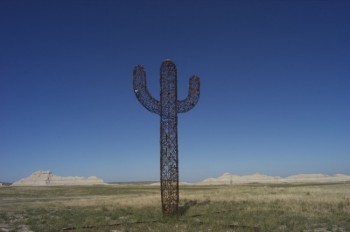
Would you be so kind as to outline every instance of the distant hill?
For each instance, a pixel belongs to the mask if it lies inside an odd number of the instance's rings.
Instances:
[[[9,186],[13,183],[5,182],[1,182],[0,180],[0,186]]]
[[[148,185],[153,183],[157,181],[124,181],[126,182],[120,181],[122,182],[106,182],[109,184],[127,185]]]
[[[224,185],[235,184],[258,183],[329,183],[346,182],[350,182],[350,176],[342,174],[331,175],[319,174],[302,174],[285,177],[275,176],[271,176],[265,175],[258,173],[251,175],[246,175],[242,176],[225,173],[221,176],[216,178],[208,178],[195,184],[200,185]]]
[[[71,176],[65,177],[57,176],[53,175],[53,173],[49,171],[36,171],[29,176],[22,179],[12,184],[12,186],[49,186],[70,185],[98,185],[105,184],[102,179],[100,179],[94,176],[88,177],[87,178],[83,177]]]

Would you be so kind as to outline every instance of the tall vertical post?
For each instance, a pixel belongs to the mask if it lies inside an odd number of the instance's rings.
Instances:
[[[177,101],[177,70],[175,65],[171,60],[167,59],[162,62],[160,69],[160,101],[159,101],[152,97],[147,88],[146,81],[146,74],[142,65],[138,65],[134,68],[133,75],[133,86],[135,94],[140,103],[149,111],[160,115],[160,179],[161,193],[162,209],[163,215],[178,215],[179,211],[178,205],[179,199],[179,177],[178,154],[178,141],[177,124],[178,120],[177,113],[183,113],[192,109],[198,103],[200,92],[200,80],[198,76],[192,76],[189,81],[189,88],[188,95],[185,100]]]

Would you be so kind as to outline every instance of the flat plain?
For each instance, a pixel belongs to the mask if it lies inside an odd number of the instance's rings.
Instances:
[[[174,218],[170,217],[162,217],[160,206],[160,197],[159,186],[139,185],[64,186],[38,187],[0,187],[0,231],[94,231],[120,232],[125,231],[239,231],[287,231],[320,232],[333,231],[346,232],[350,231],[350,183],[332,183],[318,184],[257,184],[214,186],[180,186],[180,215]]]

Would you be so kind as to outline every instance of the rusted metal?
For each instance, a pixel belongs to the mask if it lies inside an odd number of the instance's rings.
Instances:
[[[171,60],[167,59],[162,62],[160,69],[160,102],[153,97],[152,97],[147,88],[146,81],[146,74],[142,65],[138,65],[134,68],[133,75],[133,87],[136,97],[145,108],[151,112],[160,115],[160,177],[161,193],[162,209],[163,215],[178,215],[179,211],[178,203],[179,201],[179,176],[178,153],[178,139],[177,126],[178,120],[177,113],[183,113],[192,109],[198,103],[200,92],[200,80],[198,76],[192,76],[189,81],[189,87],[188,96],[183,100],[177,100],[177,70],[175,65]]]

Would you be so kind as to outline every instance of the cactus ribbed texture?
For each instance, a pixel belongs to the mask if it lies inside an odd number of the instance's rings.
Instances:
[[[151,112],[160,115],[160,179],[161,189],[162,211],[164,215],[178,215],[179,211],[178,205],[179,199],[179,177],[178,156],[177,113],[183,113],[189,111],[195,106],[199,99],[200,91],[200,80],[198,76],[192,76],[189,81],[189,90],[188,95],[185,100],[177,101],[177,70],[175,65],[171,60],[167,59],[162,62],[160,69],[160,101],[159,101],[152,97],[147,88],[146,81],[146,75],[143,66],[139,65],[134,68],[133,75],[133,86],[136,97],[145,108]]]

